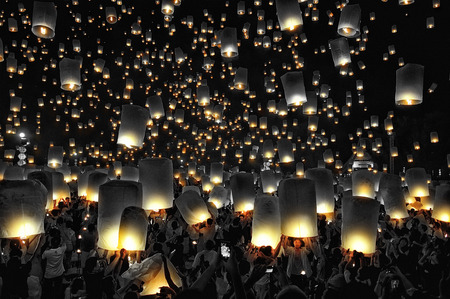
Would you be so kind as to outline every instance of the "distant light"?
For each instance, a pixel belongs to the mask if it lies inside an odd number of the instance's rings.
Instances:
[[[26,134],[22,132],[19,134],[20,139],[21,138],[25,138],[26,136]]]

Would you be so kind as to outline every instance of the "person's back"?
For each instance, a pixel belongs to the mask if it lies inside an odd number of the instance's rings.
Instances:
[[[47,260],[45,271],[43,276],[48,279],[54,278],[63,275],[65,269],[63,263],[64,254],[66,249],[66,245],[59,246],[60,238],[52,238],[52,244],[51,248],[44,251],[42,258]]]

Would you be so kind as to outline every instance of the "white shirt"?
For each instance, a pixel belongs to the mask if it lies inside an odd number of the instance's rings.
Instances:
[[[66,245],[64,243],[62,246],[55,249],[51,249],[45,250],[43,254],[42,255],[42,259],[47,259],[47,262],[44,277],[49,279],[57,277],[63,275],[63,274],[65,270],[63,265],[63,261],[64,255],[66,249]]]

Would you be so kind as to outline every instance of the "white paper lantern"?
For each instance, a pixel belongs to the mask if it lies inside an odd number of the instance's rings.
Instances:
[[[230,181],[231,188],[233,197],[234,211],[237,212],[248,211],[253,210],[255,197],[256,195],[254,189],[254,179],[252,174],[248,173],[238,173],[231,176]]]
[[[299,26],[303,25],[302,13],[299,5],[297,0],[276,0],[276,6],[277,10],[278,20],[280,24],[280,28],[282,31],[289,30],[293,30]]]
[[[60,73],[61,89],[68,91],[76,91],[81,89],[80,65],[79,61],[75,59],[63,58],[59,64]]]
[[[288,106],[299,106],[307,101],[306,93],[303,76],[303,72],[297,71],[295,72],[288,72],[281,76],[281,79],[283,86],[285,98]]]
[[[90,201],[98,202],[98,198],[99,188],[100,186],[108,181],[108,175],[97,171],[92,171],[94,172],[90,172],[88,176],[88,180],[86,192],[86,198],[89,202]]]
[[[427,180],[427,176],[426,172],[424,168],[411,168],[406,171],[405,175],[405,179],[410,195],[414,197],[424,197],[429,196],[429,192]]]
[[[145,135],[146,127],[149,120],[149,114],[148,110],[142,107],[135,105],[123,105],[121,115],[121,124],[119,130],[117,143],[122,144],[128,147],[141,147],[143,143]]]
[[[325,214],[327,217],[327,219],[334,219],[334,212],[335,204],[334,195],[333,176],[331,170],[324,168],[315,168],[306,170],[305,174],[305,178],[314,181],[315,185],[315,189],[317,206],[317,214]]]
[[[237,32],[236,28],[226,27],[222,30],[221,39],[221,55],[222,57],[231,58],[238,56]]]
[[[436,190],[433,210],[432,217],[440,221],[446,222],[450,222],[450,185],[446,184],[436,186]]]
[[[396,219],[406,218],[409,216],[407,212],[405,199],[403,191],[401,185],[401,178],[397,175],[383,173],[380,180],[379,189],[379,193],[384,201],[384,205],[386,212],[391,218]]]
[[[229,204],[230,190],[225,188],[221,186],[214,186],[209,196],[208,202],[209,202],[213,203],[216,208],[219,209]]]
[[[173,189],[173,166],[172,161],[166,158],[147,158],[139,161],[139,182],[141,182],[143,187],[143,208],[146,210],[157,210],[171,208],[173,205],[174,196]]]
[[[351,5],[347,5],[342,9],[339,21],[338,28],[338,33],[345,37],[351,38],[356,37],[360,35],[360,31],[361,9],[358,3]]]
[[[396,84],[395,101],[396,105],[414,105],[421,104],[423,100],[423,92],[424,70],[424,66],[417,64],[409,63],[404,66],[396,70]]]
[[[194,191],[188,191],[183,193],[175,200],[175,204],[180,212],[181,215],[186,222],[190,225],[200,223],[207,220],[210,216],[208,209],[205,203],[201,197]]]
[[[124,166],[122,167],[121,176],[121,180],[138,182],[139,180],[139,170],[137,167],[131,166]]]
[[[287,139],[283,138],[279,140],[278,139],[277,146],[279,159],[280,163],[290,163],[294,161],[294,156],[292,142]]]
[[[47,165],[50,167],[55,169],[61,167],[63,163],[64,151],[63,147],[61,146],[53,146],[48,148],[48,160]]]
[[[124,209],[121,216],[119,230],[119,235],[118,244],[117,248],[124,248],[128,251],[144,251],[147,239],[147,233],[148,223],[147,216],[145,212],[142,208],[134,206],[129,206]]]
[[[57,11],[55,6],[53,2],[48,2],[34,1],[33,7],[32,26],[32,31],[37,37],[49,39],[55,37],[55,31],[57,15]]]
[[[263,246],[270,246],[274,249],[280,241],[281,231],[281,219],[279,207],[279,201],[277,197],[266,195],[261,195],[256,198],[254,208],[252,226],[252,236],[251,243],[258,247]]]
[[[374,178],[373,172],[371,172],[365,169],[361,169],[352,173],[352,195],[355,197],[363,197],[368,198],[375,199],[375,195]]]

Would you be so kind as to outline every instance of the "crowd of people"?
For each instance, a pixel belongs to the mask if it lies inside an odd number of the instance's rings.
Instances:
[[[203,223],[191,226],[187,225],[175,207],[158,213],[150,213],[149,220],[146,250],[141,252],[128,252],[124,249],[112,252],[97,247],[97,204],[75,195],[60,201],[56,209],[48,212],[45,221],[45,234],[33,236],[27,239],[1,239],[0,288],[0,298],[49,298],[105,298],[109,299],[154,298],[259,298],[366,298],[450,298],[450,252],[446,226],[431,217],[431,212],[410,210],[408,219],[391,220],[381,207],[376,252],[369,256],[341,248],[341,194],[336,194],[336,212],[333,220],[319,214],[317,221],[319,237],[301,239],[282,236],[276,248],[253,246],[251,242],[252,212],[235,214],[230,206],[220,209],[217,217],[212,217]],[[142,269],[150,269],[156,264],[161,266],[161,272],[168,285],[158,289],[156,295],[143,295],[143,285],[156,278],[151,275],[138,275]]]

